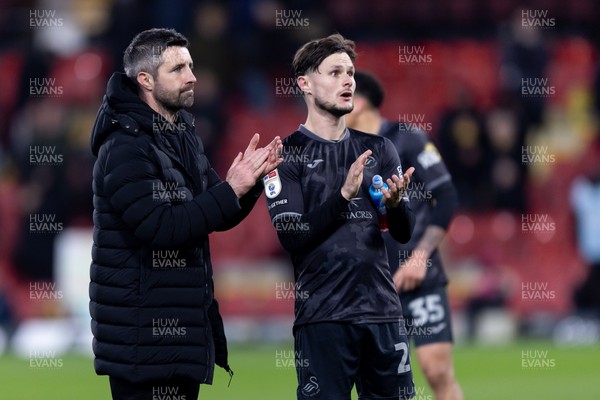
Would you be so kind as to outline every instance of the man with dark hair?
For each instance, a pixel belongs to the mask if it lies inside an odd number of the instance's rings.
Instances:
[[[401,307],[389,270],[375,204],[369,199],[369,187],[374,175],[381,175],[387,182],[390,190],[383,190],[390,235],[404,243],[410,239],[414,223],[414,216],[404,195],[413,167],[403,174],[398,155],[390,142],[386,139],[346,128],[343,116],[353,109],[355,44],[337,34],[307,43],[297,51],[293,61],[294,72],[308,108],[307,121],[284,140],[283,164],[263,178],[269,211],[282,246],[291,253],[296,283],[294,338],[298,384],[297,399],[350,399],[352,388],[355,384],[360,399],[402,399],[414,397],[414,387]]]
[[[244,153],[239,153],[229,169],[225,181],[220,180],[204,154],[201,142],[195,133],[191,115],[181,109],[192,105],[195,79],[187,39],[172,29],[150,29],[137,35],[126,50],[123,61],[126,74],[116,73],[111,77],[92,132],[91,144],[96,160],[93,173],[94,213],[94,242],[92,252],[90,295],[95,370],[100,375],[108,375],[113,399],[150,400],[166,394],[189,400],[198,398],[199,384],[212,382],[215,362],[230,373],[223,324],[214,295],[208,234],[216,230],[225,230],[236,225],[250,212],[262,190],[259,178],[280,164],[281,141],[277,138],[264,148],[258,148],[259,135],[253,137]]]
[[[409,337],[413,339],[420,366],[437,399],[450,400],[462,399],[462,392],[455,378],[452,359],[452,337],[449,305],[446,288],[447,281],[437,249],[444,236],[458,203],[457,195],[449,174],[435,146],[421,131],[403,129],[409,126],[405,123],[393,123],[382,118],[379,110],[384,98],[383,88],[376,78],[358,70],[355,75],[356,86],[354,111],[346,116],[347,126],[390,139],[394,144],[402,162],[418,166],[411,184],[406,190],[416,213],[416,224],[411,241],[401,244],[388,235],[384,235],[391,271],[401,301]]]

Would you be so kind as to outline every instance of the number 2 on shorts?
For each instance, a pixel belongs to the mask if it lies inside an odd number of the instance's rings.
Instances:
[[[411,369],[411,368],[410,364],[407,364],[408,356],[408,347],[407,343],[403,342],[395,344],[395,350],[398,351],[402,351],[402,357],[400,362],[398,366],[398,374],[408,373]]]

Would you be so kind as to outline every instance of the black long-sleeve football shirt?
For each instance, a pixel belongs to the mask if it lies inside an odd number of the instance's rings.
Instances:
[[[358,323],[396,322],[402,315],[401,306],[391,277],[384,241],[378,224],[376,208],[369,195],[368,190],[373,176],[379,173],[384,179],[403,174],[397,151],[388,139],[348,129],[339,141],[330,141],[319,137],[301,125],[299,129],[283,140],[283,164],[263,178],[269,212],[282,246],[291,254],[295,276],[295,325],[329,321]],[[415,222],[415,218],[406,196],[395,209],[388,209],[387,216],[390,235],[402,242],[409,242]],[[357,196],[348,201],[340,193],[351,164],[369,148],[372,152],[365,165],[362,184]]]

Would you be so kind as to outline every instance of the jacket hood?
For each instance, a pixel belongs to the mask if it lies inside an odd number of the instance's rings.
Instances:
[[[138,95],[137,86],[123,73],[117,72],[112,75],[108,82],[106,92],[101,105],[98,111],[91,135],[91,146],[93,154],[97,156],[101,145],[112,132],[120,128],[127,133],[135,135],[140,134],[140,130],[152,134],[153,118],[155,116],[161,117],[151,107],[140,99]],[[192,115],[184,111],[179,111],[183,119],[190,127],[194,125]]]
[[[123,73],[115,72],[110,78],[106,87],[106,93],[98,110],[92,131],[91,143],[92,147],[92,153],[97,156],[101,146],[109,135],[112,132],[121,127],[136,134],[140,127],[140,123],[147,119],[152,120],[152,109],[138,97],[136,85]]]

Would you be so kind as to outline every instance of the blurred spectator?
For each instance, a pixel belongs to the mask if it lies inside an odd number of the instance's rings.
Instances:
[[[225,103],[223,96],[222,89],[219,85],[219,81],[215,74],[212,70],[203,68],[195,68],[194,73],[197,79],[195,84],[198,89],[194,91],[194,105],[188,110],[195,116],[195,132],[202,140],[204,151],[209,160],[213,160],[213,154],[220,141],[222,141],[227,130],[225,111],[224,107]]]
[[[130,38],[139,32],[147,28],[152,16],[156,12],[149,7],[141,0],[115,0],[112,4],[109,21],[109,27],[106,31],[103,41],[109,48],[111,53],[111,58],[116,61],[115,66],[116,69],[122,68],[123,49],[127,47]]]
[[[170,0],[152,0],[140,2],[141,8],[147,8],[153,11],[151,14],[150,25],[154,27],[166,27],[175,29],[175,30],[187,33],[190,32],[194,24],[193,13],[190,12],[198,2],[197,0],[179,0],[175,3]]]
[[[484,117],[482,113],[474,107],[469,93],[464,89],[457,92],[453,103],[441,118],[440,129],[438,137],[440,151],[453,178],[459,197],[459,207],[464,209],[479,210],[486,208],[489,203],[489,184],[487,180],[486,172],[490,158],[490,151],[487,134],[485,132]]]
[[[519,213],[525,212],[526,207],[525,190],[526,169],[522,162],[522,158],[523,135],[517,117],[511,110],[504,108],[498,108],[488,113],[486,117],[486,130],[489,136],[491,154],[489,176],[491,184],[491,205],[493,209],[504,209]]]
[[[61,225],[49,225],[51,219],[53,224],[63,224],[65,220],[65,207],[67,206],[65,196],[65,173],[64,156],[66,148],[66,139],[63,133],[66,128],[65,107],[52,98],[41,98],[28,103],[20,115],[16,118],[12,136],[15,157],[20,175],[19,181],[21,186],[20,200],[22,222],[17,246],[13,255],[14,266],[19,276],[25,280],[52,280],[53,276],[54,244],[57,230]],[[35,226],[31,229],[31,222],[39,224],[39,229]]]
[[[519,105],[526,117],[526,127],[539,126],[542,121],[545,104],[545,96],[537,95],[523,95],[523,79],[547,79],[547,73],[546,68],[549,62],[549,56],[545,43],[542,29],[532,26],[524,26],[523,9],[517,8],[505,27],[501,27],[500,40],[503,54],[500,69],[500,78],[501,90],[511,95]]]
[[[229,32],[229,19],[225,6],[216,2],[208,2],[198,5],[194,12],[194,30],[191,35],[190,39],[193,44],[190,49],[190,53],[194,62],[195,68],[209,71],[218,86],[222,86],[226,90],[231,90],[234,86],[235,73],[239,67],[239,61],[235,52],[231,52],[233,45]],[[203,86],[200,84],[199,86],[202,92]]]
[[[268,0],[246,0],[231,3],[231,30],[234,40],[233,53],[239,57],[239,63],[236,67],[237,82],[248,102],[248,106],[256,110],[267,112],[271,110],[274,96],[272,89],[273,78],[292,78],[292,72],[288,61],[293,58],[293,50],[307,41],[332,32],[328,27],[327,18],[323,18],[323,11],[316,5],[309,2]]]

